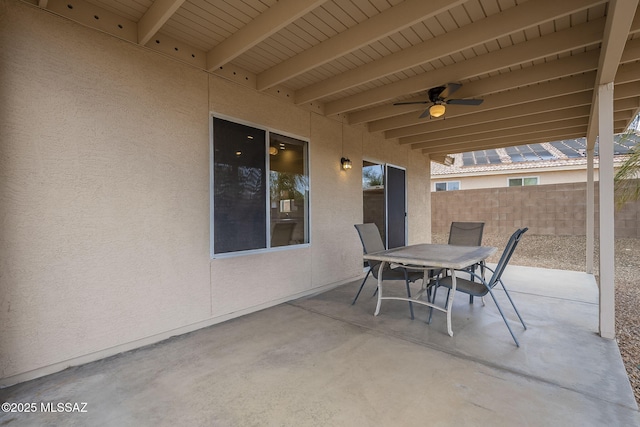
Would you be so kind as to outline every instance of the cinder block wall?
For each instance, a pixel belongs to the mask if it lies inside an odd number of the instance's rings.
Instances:
[[[571,235],[578,236],[586,234],[586,183],[571,183],[547,185],[436,192],[432,192],[432,233],[437,234],[448,234],[451,221],[485,221],[485,234],[507,234],[520,227],[527,226],[531,234],[544,235]],[[625,238],[640,238],[640,202],[634,202],[626,205],[615,213],[615,236]],[[596,182],[595,196],[596,228],[596,236],[598,236],[598,183]]]

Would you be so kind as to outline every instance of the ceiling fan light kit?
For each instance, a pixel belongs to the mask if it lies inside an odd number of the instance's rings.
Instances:
[[[436,118],[440,117],[444,115],[446,111],[446,109],[445,105],[441,104],[435,104],[430,107],[429,108],[429,112],[430,116]]]
[[[428,101],[418,101],[398,102],[393,105],[426,104],[431,103],[432,105],[425,110],[418,118],[424,118],[428,116],[431,118],[437,118],[441,117],[445,114],[446,110],[445,104],[451,104],[475,106],[480,104],[484,101],[481,99],[446,99],[459,89],[462,85],[458,83],[448,83],[445,85],[432,88],[428,90]]]

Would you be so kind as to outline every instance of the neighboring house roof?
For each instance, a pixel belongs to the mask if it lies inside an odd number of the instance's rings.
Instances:
[[[435,162],[431,163],[431,176],[479,173],[483,172],[515,170],[525,170],[556,167],[565,167],[586,165],[587,161],[586,154],[586,138],[578,138],[545,143],[530,144],[511,147],[462,153],[451,155],[454,159],[454,163],[449,166]],[[614,163],[621,163],[633,147],[640,143],[640,134],[631,133],[615,135],[614,140]],[[594,151],[594,163],[598,164],[598,145]]]

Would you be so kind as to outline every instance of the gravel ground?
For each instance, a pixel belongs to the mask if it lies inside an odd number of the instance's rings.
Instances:
[[[616,296],[616,336],[623,360],[637,401],[640,406],[640,283],[638,279],[640,275],[640,260],[637,256],[640,252],[640,239],[616,239],[615,252],[616,274],[615,278]],[[585,271],[586,238],[578,236],[539,236],[525,234],[514,254],[510,263],[517,265],[579,271]],[[488,262],[498,262],[498,257],[508,238],[501,236],[484,235],[482,244],[499,248],[498,254]],[[433,235],[433,243],[446,243],[448,235]],[[596,279],[598,261],[596,240]]]

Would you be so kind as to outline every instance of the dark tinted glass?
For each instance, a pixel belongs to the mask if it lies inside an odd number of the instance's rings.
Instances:
[[[265,131],[214,117],[213,135],[214,187],[214,253],[218,254],[246,250],[266,248],[266,162]]]

